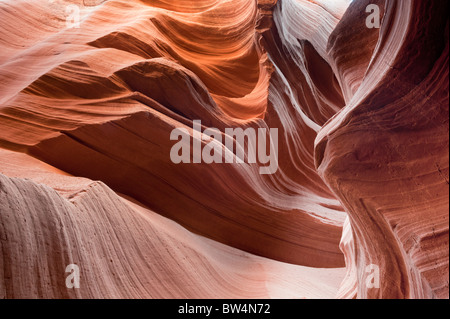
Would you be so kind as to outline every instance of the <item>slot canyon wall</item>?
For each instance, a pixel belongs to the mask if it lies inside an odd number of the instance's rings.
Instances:
[[[449,298],[449,33],[448,1],[433,0],[151,0],[0,0],[0,298]],[[278,170],[272,175],[261,175],[259,164],[179,163],[171,162],[171,132],[178,127],[186,130],[194,144],[208,145],[192,127],[200,119],[204,129],[217,128],[225,139],[226,128],[278,129]],[[76,263],[81,271],[80,289],[66,288],[66,266]],[[381,28],[366,27],[367,8],[371,3],[380,7]],[[79,14],[79,24],[68,24],[68,12]],[[222,156],[234,158],[233,150],[224,147]],[[379,277],[373,286],[373,270]]]

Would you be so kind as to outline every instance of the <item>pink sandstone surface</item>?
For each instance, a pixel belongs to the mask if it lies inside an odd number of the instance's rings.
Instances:
[[[109,0],[105,1],[57,0],[0,1],[0,298],[449,298],[449,46],[448,2],[435,0],[196,0]],[[226,128],[277,128],[279,133],[278,170],[274,175],[261,175],[257,164],[174,164],[170,158],[172,129],[185,127],[191,136],[195,119],[224,133]],[[65,267],[70,264],[80,265],[82,280],[81,289],[68,289],[65,284]],[[381,11],[381,28],[366,28],[367,5],[376,3]],[[66,8],[72,4],[80,8],[80,27],[67,27]],[[368,270],[379,268],[379,288],[368,285]]]

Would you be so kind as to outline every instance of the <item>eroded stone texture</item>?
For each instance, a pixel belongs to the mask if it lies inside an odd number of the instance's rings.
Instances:
[[[448,298],[448,20],[445,1],[388,1],[231,0],[177,0],[41,1],[1,1],[0,6],[0,198],[0,235],[3,254],[0,263],[0,297],[98,298],[105,297],[208,298],[305,298]],[[261,176],[258,164],[173,164],[170,159],[172,129],[185,127],[192,137],[194,120],[225,132],[225,128],[277,128],[279,132],[278,172]],[[59,280],[67,263],[81,262],[90,285],[73,294]],[[382,29],[368,29],[365,25],[367,4],[378,4],[382,15]],[[70,28],[65,21],[68,4],[80,7],[80,28]],[[380,267],[380,289],[366,288],[368,265]]]

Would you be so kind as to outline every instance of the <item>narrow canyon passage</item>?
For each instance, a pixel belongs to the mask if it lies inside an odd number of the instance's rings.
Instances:
[[[435,0],[277,0],[14,0],[0,3],[0,298],[448,298],[449,163],[448,158],[448,2]],[[180,150],[195,150],[183,161],[173,162],[174,130],[187,137],[187,143],[179,142]],[[81,272],[80,289],[67,289],[65,267],[78,264]],[[262,155],[275,155],[276,172],[261,175]],[[197,145],[215,152],[212,163],[206,163],[194,153]],[[378,8],[379,27],[368,27],[368,7]],[[267,142],[263,149],[251,139],[252,133]],[[201,121],[203,131],[218,135],[212,139],[194,128]],[[246,151],[240,163],[239,150]]]

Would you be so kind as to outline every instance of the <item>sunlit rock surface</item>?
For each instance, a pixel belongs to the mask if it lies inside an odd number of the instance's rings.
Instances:
[[[287,0],[172,0],[46,1],[0,1],[0,285],[0,298],[437,298],[448,298],[448,17],[446,1],[393,0],[327,1]],[[185,128],[194,139],[193,121],[200,119],[205,128],[278,128],[278,170],[273,175],[261,175],[257,164],[174,164],[170,159],[172,129]],[[65,267],[70,264],[80,265],[82,278],[80,290],[67,289]],[[381,11],[381,29],[366,27],[367,5],[376,3]],[[379,288],[368,285],[369,269],[379,269]],[[68,24],[68,11],[79,9],[80,25]]]

